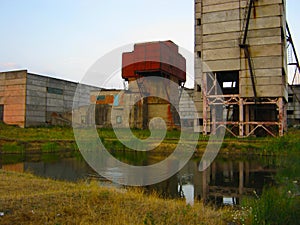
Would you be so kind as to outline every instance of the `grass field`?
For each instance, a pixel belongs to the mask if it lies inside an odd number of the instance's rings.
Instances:
[[[100,187],[95,183],[89,184],[85,182],[71,183],[39,178],[29,174],[22,174],[0,171],[0,224],[152,224],[287,224],[297,224],[300,219],[300,153],[300,130],[295,129],[289,131],[284,137],[270,138],[272,137],[243,139],[225,137],[221,151],[223,153],[247,157],[247,154],[276,155],[276,159],[283,169],[277,173],[277,187],[265,188],[261,196],[256,199],[250,199],[244,202],[244,207],[237,210],[226,208],[216,211],[198,202],[192,207],[181,200],[171,200],[159,198],[155,193],[146,195],[139,189],[116,189]],[[58,152],[67,147],[76,149],[72,128],[62,127],[38,128],[21,128],[0,124],[0,153],[22,153],[34,147],[42,152]],[[116,150],[123,148],[116,138],[112,129],[98,129],[99,136],[106,144]],[[177,143],[178,131],[170,131],[167,135],[167,139],[162,147],[163,151],[173,150],[170,146]],[[149,131],[134,130],[136,137],[143,138],[149,136]],[[204,137],[198,142],[197,152],[201,153],[207,143]]]
[[[85,183],[87,182],[73,183],[63,182],[39,178],[29,174],[22,174],[11,172],[0,171],[0,216],[0,224],[106,224],[123,224],[147,224],[151,225],[156,224],[226,224],[226,215],[230,212],[226,210],[218,211],[213,210],[208,207],[204,208],[201,203],[195,203],[193,207],[186,205],[185,201],[181,200],[168,200],[159,198],[156,194],[144,195],[140,189],[118,189],[101,187],[96,183]]]
[[[36,151],[43,152],[55,152],[67,149],[77,150],[77,146],[75,140],[73,130],[71,127],[49,127],[27,128],[21,128],[14,126],[10,126],[0,123],[0,150],[3,153],[19,153]],[[275,155],[288,154],[290,145],[295,145],[299,146],[300,129],[292,129],[283,137],[274,138],[272,137],[264,137],[256,138],[252,137],[244,139],[225,137],[221,147],[221,153],[230,154],[248,154],[271,155]],[[113,129],[98,129],[97,131],[102,141],[108,149],[121,150],[125,149],[124,145],[117,139]],[[173,130],[168,131],[159,151],[173,151],[174,147],[178,142],[180,135],[180,131]],[[199,135],[199,141],[197,146],[196,153],[201,154],[205,151],[209,138]],[[140,139],[148,138],[150,134],[150,130],[132,130],[133,134]]]

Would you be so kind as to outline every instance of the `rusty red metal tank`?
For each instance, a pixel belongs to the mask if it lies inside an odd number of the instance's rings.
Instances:
[[[186,82],[186,61],[184,57],[179,53],[177,45],[171,41],[159,41],[157,42],[153,42],[139,43],[134,45],[134,50],[131,52],[126,52],[122,54],[122,78],[126,80],[133,80],[138,78],[142,76],[164,76],[168,77],[172,76],[176,78],[181,82]]]

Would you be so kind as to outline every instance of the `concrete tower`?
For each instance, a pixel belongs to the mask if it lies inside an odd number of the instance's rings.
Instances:
[[[195,0],[195,76],[196,80],[195,93],[195,100],[198,110],[195,116],[195,131],[214,134],[220,129],[225,129],[234,136],[245,137],[252,135],[283,135],[286,125],[287,81],[286,42],[286,13],[285,0]]]

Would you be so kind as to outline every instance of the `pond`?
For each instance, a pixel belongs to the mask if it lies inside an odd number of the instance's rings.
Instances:
[[[276,159],[272,157],[260,157],[256,156],[234,157],[230,155],[219,155],[210,166],[209,168],[202,172],[198,170],[200,158],[192,158],[181,171],[167,180],[157,184],[144,187],[146,191],[155,191],[164,197],[171,198],[185,198],[187,203],[192,204],[194,201],[201,200],[206,203],[211,203],[215,205],[222,205],[227,204],[234,205],[238,205],[244,196],[253,196],[261,194],[263,187],[274,184],[274,177],[278,169]],[[4,154],[0,155],[0,167],[4,170],[22,172],[30,172],[38,176],[62,180],[73,181],[97,179],[103,185],[118,185],[108,181],[99,175],[89,166],[78,152],[66,152],[62,154],[54,153],[49,154],[15,155]],[[150,161],[157,161],[160,156],[148,154],[126,153],[113,152],[112,154],[117,158],[122,161],[138,165],[143,165]],[[111,171],[112,175],[118,176],[118,172]]]

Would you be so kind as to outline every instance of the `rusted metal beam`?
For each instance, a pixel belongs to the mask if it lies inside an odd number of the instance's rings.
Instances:
[[[286,23],[286,29],[288,33],[287,37],[287,41],[289,42],[292,47],[293,53],[294,51],[294,56],[296,61],[297,62],[292,64],[296,64],[298,70],[300,73],[300,68],[299,61],[296,51],[296,50],[292,37],[287,21]],[[295,74],[292,81],[292,85],[293,85],[296,77],[296,72]]]
[[[240,98],[239,103],[239,136],[242,137],[244,136],[244,111],[243,106],[244,108],[243,100],[244,99]]]
[[[278,112],[279,128],[279,136],[283,136],[284,132],[284,123],[285,119],[284,112],[284,105],[283,98],[279,98],[278,102],[277,106],[278,104]]]
[[[250,76],[252,85],[253,92],[255,100],[255,104],[257,101],[257,95],[255,83],[255,78],[252,62],[249,50],[249,45],[243,45],[245,46],[240,46],[244,49],[245,55],[246,59],[247,57],[250,72]]]
[[[244,50],[245,56],[247,59],[250,72],[252,87],[255,100],[255,104],[257,101],[257,94],[255,85],[255,81],[254,76],[255,78],[253,67],[250,53],[248,44],[246,44],[248,33],[250,20],[252,9],[253,6],[254,8],[254,0],[250,0],[248,8],[248,11],[246,21],[246,25],[244,30],[244,34],[242,43],[240,44],[240,48],[242,48]]]
[[[205,73],[203,74],[202,85],[203,101],[203,134],[206,135],[208,134],[208,130],[206,129],[208,129],[207,125],[208,127],[207,109],[208,105],[207,92],[207,74]]]
[[[253,4],[254,6],[254,0],[250,0],[249,6],[248,7],[248,11],[246,20],[246,24],[244,32],[243,40],[241,45],[244,45],[242,46],[246,45],[246,43],[249,27],[250,20],[252,9]]]

